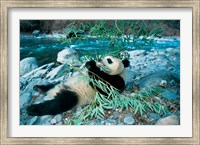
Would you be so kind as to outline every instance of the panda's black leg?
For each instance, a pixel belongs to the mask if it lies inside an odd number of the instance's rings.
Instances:
[[[78,95],[74,92],[67,90],[61,90],[55,97],[55,99],[43,102],[44,103],[36,104],[32,105],[27,108],[27,113],[32,116],[52,115],[55,115],[66,111],[71,109],[75,106],[77,105],[78,101]]]

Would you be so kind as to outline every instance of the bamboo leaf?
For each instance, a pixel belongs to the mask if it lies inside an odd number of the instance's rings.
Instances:
[[[135,114],[138,112],[139,106],[140,105],[138,105],[135,110],[134,113]]]
[[[143,115],[143,111],[140,105],[139,109],[141,117]]]

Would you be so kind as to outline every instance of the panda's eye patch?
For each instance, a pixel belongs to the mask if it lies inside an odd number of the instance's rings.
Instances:
[[[107,61],[110,65],[111,64],[113,63],[111,59],[109,58],[108,57]]]

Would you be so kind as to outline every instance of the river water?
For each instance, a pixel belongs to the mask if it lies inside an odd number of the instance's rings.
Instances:
[[[27,57],[34,57],[38,60],[39,66],[43,65],[47,63],[55,62],[57,57],[57,53],[62,50],[66,47],[66,44],[62,43],[62,42],[59,38],[59,37],[51,35],[43,35],[38,37],[34,37],[30,35],[21,35],[20,38],[20,60],[21,60]],[[131,43],[125,46],[131,50],[140,49],[148,50],[155,49],[177,48],[180,48],[180,38],[178,37],[165,37],[163,38],[154,38],[153,41],[153,45],[147,45],[143,46],[142,44],[140,48],[137,48]],[[108,42],[106,41],[102,41],[95,38],[93,38],[86,42],[74,45],[75,44],[69,45],[68,46],[68,47],[72,47],[78,51],[80,55],[83,55],[85,51],[91,51],[95,54],[96,51],[100,51],[104,50],[100,48],[104,48],[108,46]],[[142,43],[142,41],[138,39],[138,44]]]

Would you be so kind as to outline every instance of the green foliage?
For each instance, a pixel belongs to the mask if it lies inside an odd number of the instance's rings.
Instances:
[[[64,43],[71,44],[84,44],[88,42],[90,40],[95,40],[97,39],[102,42],[106,42],[106,46],[105,47],[105,43],[99,43],[99,47],[105,49],[107,48],[108,53],[109,52],[113,52],[113,50],[122,50],[128,49],[129,46],[133,46],[136,48],[141,48],[142,46],[149,45],[153,45],[152,41],[151,36],[161,36],[164,32],[164,31],[161,27],[159,21],[154,21],[132,20],[96,20],[90,21],[92,20],[88,21],[71,21],[71,22],[64,30],[64,31],[67,37],[70,32],[76,34],[79,32],[83,33],[83,35],[75,35],[75,37],[68,38],[66,37],[61,37],[61,38]],[[137,42],[140,40],[140,43]],[[153,26],[155,25],[156,27]]]

